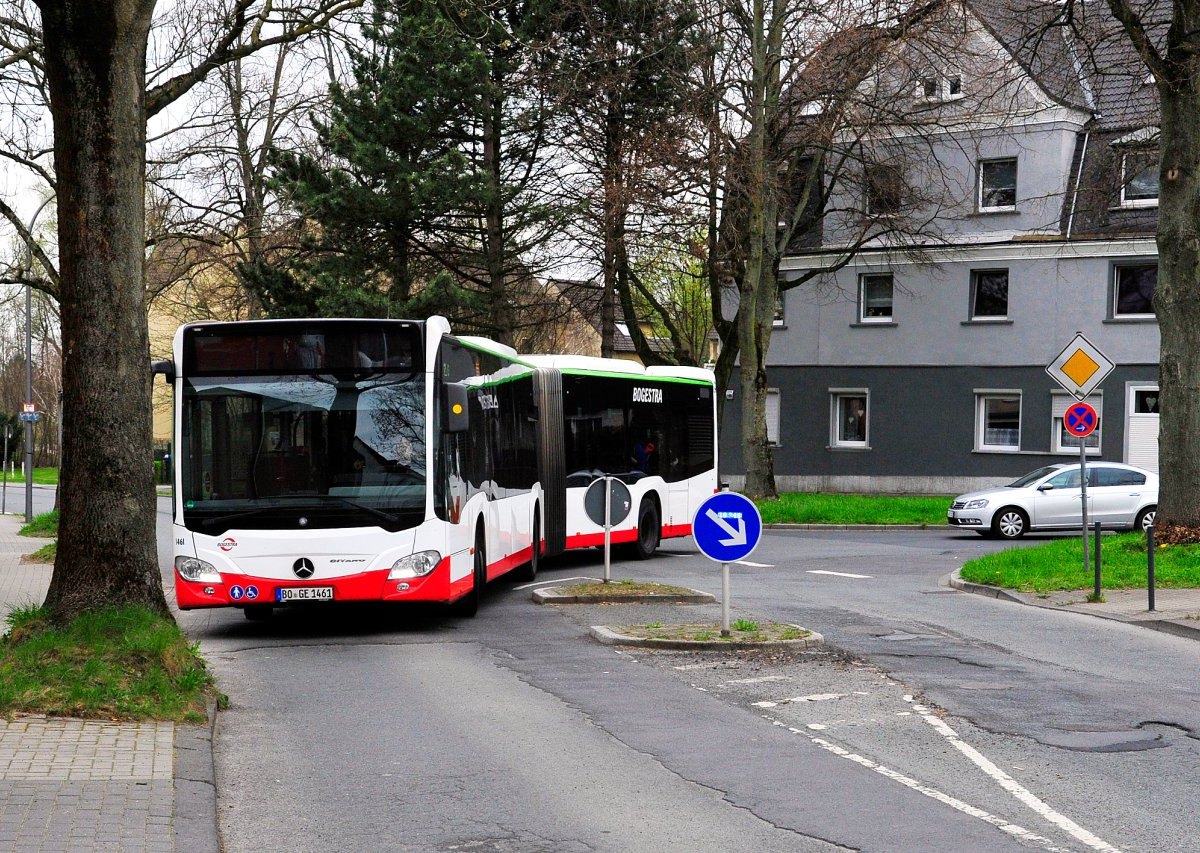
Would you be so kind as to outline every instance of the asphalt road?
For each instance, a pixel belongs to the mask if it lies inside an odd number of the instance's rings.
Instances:
[[[280,611],[270,623],[248,623],[237,610],[180,613],[180,623],[200,643],[232,705],[220,717],[217,739],[219,812],[225,849],[566,851],[759,850],[1200,850],[1200,822],[1195,815],[1200,645],[1154,632],[947,591],[938,579],[993,543],[949,531],[769,533],[747,566],[735,566],[732,597],[735,616],[796,622],[825,634],[831,648],[806,654],[632,653],[596,644],[586,636],[587,625],[719,618],[719,607],[540,607],[529,602],[529,591],[503,580],[491,585],[478,618],[458,621],[437,610],[326,607]],[[720,594],[719,569],[681,539],[652,561],[614,565],[614,576],[669,581]],[[598,552],[562,558],[539,582],[602,572]],[[160,523],[160,543],[169,562],[169,539]]]

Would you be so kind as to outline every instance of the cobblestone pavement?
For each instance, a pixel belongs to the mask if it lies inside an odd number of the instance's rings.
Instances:
[[[122,723],[22,715],[8,721],[0,719],[0,850],[16,853],[68,853],[102,851],[117,853],[198,853],[218,850],[210,729],[163,722]],[[41,604],[49,587],[51,567],[22,561],[22,555],[35,551],[46,541],[17,536],[23,517],[0,514],[0,619],[16,607]]]

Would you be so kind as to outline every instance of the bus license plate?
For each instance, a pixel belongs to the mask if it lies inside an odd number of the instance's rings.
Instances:
[[[297,601],[332,601],[334,597],[334,587],[282,587],[276,589],[276,602],[283,603]]]

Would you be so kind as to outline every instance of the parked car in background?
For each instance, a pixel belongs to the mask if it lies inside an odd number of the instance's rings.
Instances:
[[[1016,539],[1031,530],[1079,529],[1082,522],[1080,465],[1056,464],[1038,469],[1005,486],[961,495],[955,498],[947,513],[948,524],[973,530],[982,535]],[[1159,480],[1155,473],[1120,463],[1096,461],[1087,463],[1088,524],[1100,522],[1103,528],[1144,530],[1153,525],[1157,507]]]

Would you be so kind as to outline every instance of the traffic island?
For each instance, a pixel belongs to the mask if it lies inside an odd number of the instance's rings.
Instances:
[[[792,624],[739,619],[730,626],[729,636],[722,636],[720,623],[708,623],[667,625],[658,624],[623,626],[591,626],[590,634],[602,644],[681,650],[724,649],[742,650],[769,647],[787,647],[796,651],[823,645],[822,635]]]
[[[717,599],[711,594],[687,588],[651,582],[639,582],[626,579],[608,582],[594,581],[559,587],[548,587],[535,590],[532,595],[533,601],[539,604],[627,604],[631,603],[706,604],[716,603]]]

